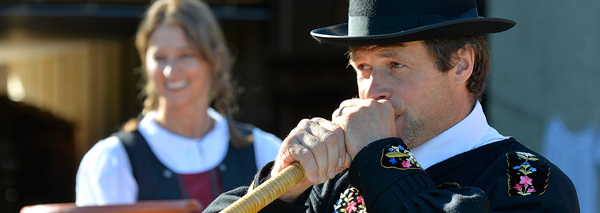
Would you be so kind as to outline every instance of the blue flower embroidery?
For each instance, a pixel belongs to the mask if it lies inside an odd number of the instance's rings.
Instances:
[[[392,158],[388,161],[392,163],[392,164],[396,164],[397,162],[397,160],[393,158]]]
[[[399,149],[403,151],[405,149],[401,146],[398,146]]]
[[[507,153],[506,156],[509,167],[507,175],[508,175],[508,192],[509,196],[523,196],[543,194],[547,185],[549,170],[543,167],[537,166],[539,165],[547,164],[547,162],[542,161],[534,155],[530,153],[518,152],[514,153]],[[540,168],[540,172],[537,172],[537,168]]]
[[[389,148],[388,151],[393,151],[393,148]]]
[[[333,206],[334,213],[366,213],[365,203],[363,198],[359,191],[355,187],[349,186],[340,196],[340,198],[337,203]]]

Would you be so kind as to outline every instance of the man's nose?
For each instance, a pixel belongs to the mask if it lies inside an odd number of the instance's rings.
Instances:
[[[390,89],[387,84],[386,78],[381,73],[381,71],[373,70],[369,79],[367,79],[366,86],[365,97],[368,99],[373,99],[378,100],[387,99],[390,97],[391,93],[390,94]]]

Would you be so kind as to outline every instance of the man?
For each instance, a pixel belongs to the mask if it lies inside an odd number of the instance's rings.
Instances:
[[[404,0],[349,0],[349,23],[314,30],[311,35],[321,42],[349,46],[349,62],[356,71],[360,99],[345,100],[334,113],[332,122],[319,118],[302,121],[283,142],[277,158],[272,165],[265,166],[257,175],[251,187],[239,188],[221,196],[207,208],[206,212],[218,211],[295,161],[300,162],[305,169],[306,179],[262,210],[266,212],[538,212],[580,212],[574,185],[561,170],[542,156],[519,143],[513,138],[503,136],[488,125],[478,100],[484,89],[489,67],[489,54],[483,34],[501,32],[509,29],[516,24],[510,20],[478,17],[475,0],[434,0],[426,1]]]

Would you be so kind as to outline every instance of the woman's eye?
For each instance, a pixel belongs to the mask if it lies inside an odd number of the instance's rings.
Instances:
[[[155,56],[154,59],[156,61],[162,61],[166,60],[166,57],[160,56]]]
[[[180,55],[180,58],[189,58],[193,57],[193,55],[188,53],[183,53],[185,54]]]
[[[399,63],[393,62],[392,61],[391,67],[394,68],[400,68],[404,66],[404,65]]]

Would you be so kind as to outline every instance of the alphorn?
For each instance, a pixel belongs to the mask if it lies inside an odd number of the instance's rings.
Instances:
[[[302,181],[305,177],[304,169],[302,167],[297,161],[283,170],[274,177],[272,177],[253,190],[249,192],[241,198],[220,212],[223,213],[256,213]]]

